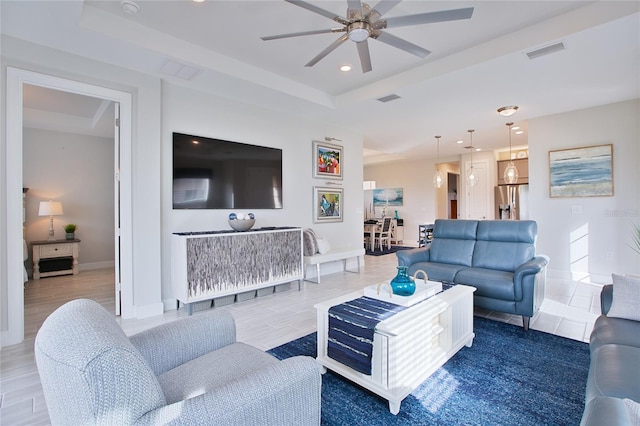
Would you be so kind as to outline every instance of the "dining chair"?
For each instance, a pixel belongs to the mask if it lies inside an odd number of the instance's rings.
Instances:
[[[374,252],[378,245],[382,251],[384,249],[384,244],[386,241],[387,249],[391,249],[391,219],[392,218],[388,217],[384,219],[381,230],[375,232],[374,243]]]

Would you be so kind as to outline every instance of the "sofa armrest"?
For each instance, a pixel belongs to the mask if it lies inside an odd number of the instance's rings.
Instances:
[[[416,263],[429,261],[430,257],[430,247],[422,247],[420,248],[396,251],[396,255],[398,260],[398,266],[410,266]]]
[[[176,425],[210,424],[233,425],[265,424],[312,425],[319,425],[321,416],[321,389],[322,381],[320,365],[311,357],[299,356],[286,359],[268,366],[260,370],[238,378],[237,380],[198,396],[151,411],[141,418],[136,424],[143,425],[171,424]]]
[[[600,296],[601,306],[601,313],[605,315],[607,314],[611,306],[613,297],[613,286],[614,285],[611,284],[603,286]]]
[[[158,375],[205,354],[236,342],[236,331],[234,319],[227,311],[215,310],[184,318],[143,331],[130,337],[130,341],[140,352],[152,368],[154,374]]]
[[[580,426],[622,425],[632,425],[633,423],[628,409],[623,398],[606,397],[602,396],[593,399],[587,402],[581,421]]]
[[[545,255],[538,255],[529,261],[521,265],[515,270],[513,279],[514,283],[515,295],[515,300],[522,300],[524,294],[522,286],[525,277],[529,275],[535,275],[545,270],[546,267],[549,262],[549,257]],[[534,283],[534,280],[530,281]]]

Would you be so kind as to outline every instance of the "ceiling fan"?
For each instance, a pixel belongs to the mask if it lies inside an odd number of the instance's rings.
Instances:
[[[307,63],[305,67],[312,67],[347,40],[355,41],[363,73],[370,72],[372,68],[368,42],[369,37],[422,58],[426,57],[430,51],[384,31],[382,29],[466,19],[470,19],[474,11],[473,7],[432,12],[382,19],[380,18],[398,4],[401,0],[382,0],[373,8],[359,0],[347,0],[347,18],[342,17],[304,1],[296,0],[284,0],[290,3],[328,18],[340,24],[344,27],[319,30],[315,30],[261,37],[265,41],[294,37],[319,34],[344,32],[344,34]]]

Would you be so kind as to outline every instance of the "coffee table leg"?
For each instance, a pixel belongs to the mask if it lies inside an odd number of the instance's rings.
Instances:
[[[390,400],[389,403],[389,412],[390,410],[391,414],[396,415],[399,413],[400,409],[401,401],[395,402]]]

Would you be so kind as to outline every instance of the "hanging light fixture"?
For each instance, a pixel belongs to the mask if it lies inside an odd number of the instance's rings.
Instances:
[[[472,187],[476,184],[478,179],[474,171],[473,166],[473,153],[474,149],[472,139],[472,135],[475,130],[473,129],[468,130],[468,131],[470,135],[470,147],[471,153],[470,162],[470,166],[466,174],[466,181],[468,185]]]
[[[504,179],[505,183],[509,184],[513,184],[517,183],[519,175],[518,174],[518,170],[512,160],[512,156],[511,133],[511,126],[515,123],[511,122],[506,123],[509,129],[509,162],[507,166],[504,171]]]
[[[433,178],[433,183],[435,187],[436,188],[440,188],[443,186],[444,182],[444,178],[442,173],[439,169],[439,143],[441,136],[434,136],[437,140],[437,155],[436,172]]]

